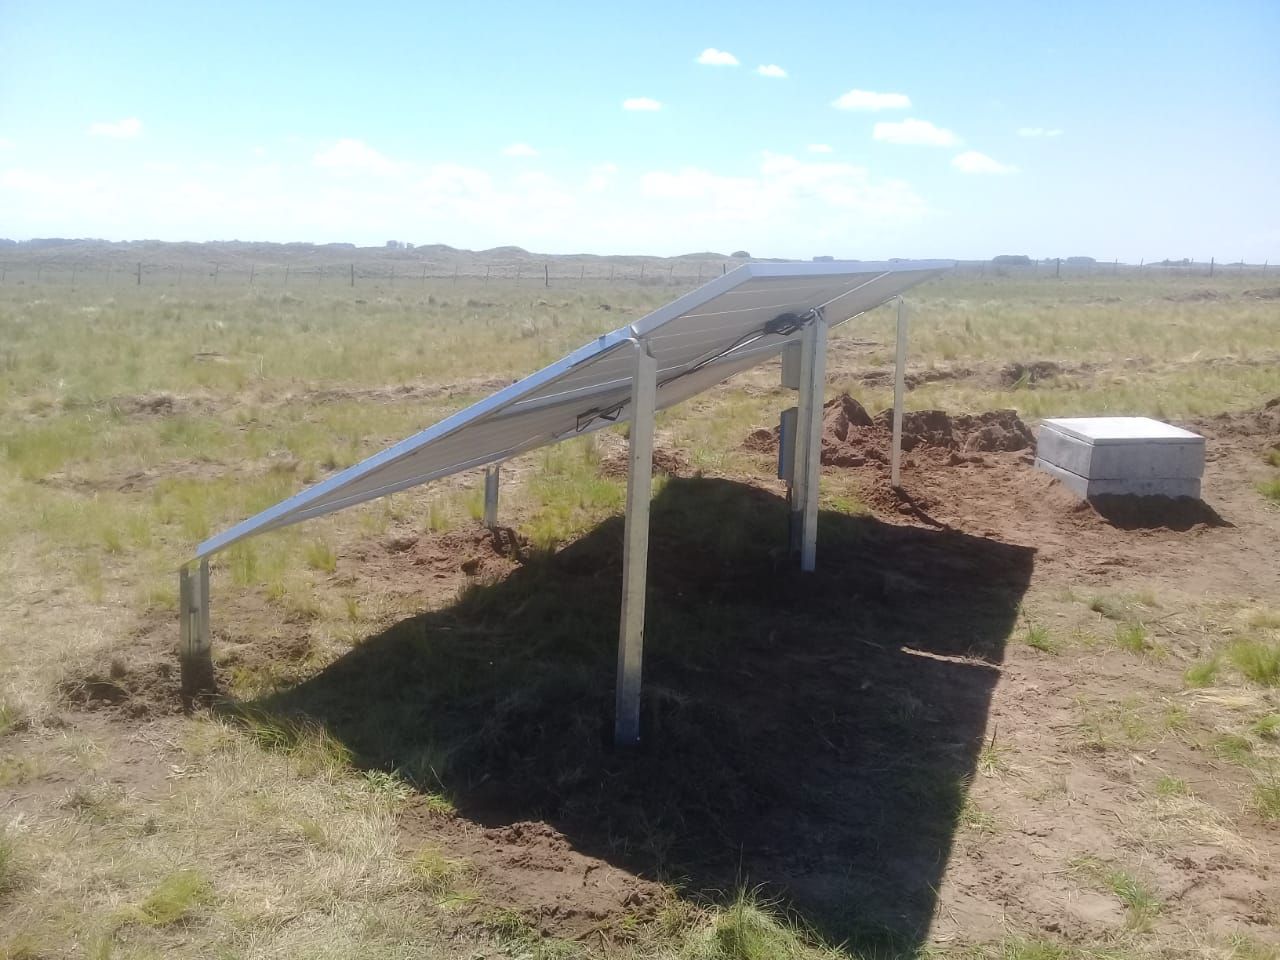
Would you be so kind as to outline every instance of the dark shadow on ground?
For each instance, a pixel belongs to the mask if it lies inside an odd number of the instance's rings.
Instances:
[[[1095,512],[1113,526],[1123,530],[1162,529],[1184,532],[1198,526],[1225,527],[1233,526],[1211,506],[1198,498],[1186,497],[1115,495],[1100,495],[1089,499],[1089,503]]]
[[[368,767],[399,771],[414,782],[447,792],[461,815],[488,826],[543,818],[578,848],[649,877],[681,880],[691,893],[763,885],[829,941],[907,951],[924,942],[954,835],[965,826],[967,785],[977,762],[998,665],[1032,572],[1033,550],[953,532],[887,524],[870,517],[822,513],[817,574],[795,573],[785,553],[786,504],[768,491],[724,480],[672,479],[654,500],[645,667],[644,748],[621,756],[609,748],[620,586],[621,519],[612,519],[554,555],[531,557],[503,581],[471,586],[452,607],[401,621],[299,685],[245,707],[320,721]]]

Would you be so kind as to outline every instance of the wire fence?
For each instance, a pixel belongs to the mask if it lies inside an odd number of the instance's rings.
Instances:
[[[311,286],[401,288],[443,283],[497,284],[548,288],[611,285],[686,287],[706,282],[738,266],[742,261],[691,262],[687,261],[618,264],[543,262],[493,264],[459,263],[454,265],[401,263],[298,265],[229,265],[217,263],[149,264],[144,261],[108,265],[28,261],[0,263],[0,285],[47,285],[97,287],[244,287],[285,290]],[[1169,261],[1130,263],[1054,259],[1021,262],[963,261],[957,264],[956,273],[991,277],[1048,277],[1060,279],[1122,275],[1178,276],[1182,277],[1277,276],[1280,270],[1267,263]]]
[[[440,264],[424,265],[351,264],[298,266],[225,264],[178,265],[137,262],[126,265],[78,265],[54,262],[0,264],[0,284],[48,284],[123,287],[132,286],[184,287],[193,285],[287,289],[317,285],[358,287],[362,286],[399,287],[445,283],[484,283],[545,287],[612,284],[655,286],[684,286],[706,282],[725,273],[739,265],[717,262],[712,264],[566,265],[546,263],[486,265],[468,264],[442,268]]]

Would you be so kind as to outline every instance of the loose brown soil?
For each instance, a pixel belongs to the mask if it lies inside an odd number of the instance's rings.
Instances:
[[[680,451],[657,444],[653,450],[652,471],[655,475],[684,476],[690,474],[690,465],[687,458]],[[614,479],[625,479],[629,472],[629,455],[625,448],[602,457],[599,466],[599,474]]]

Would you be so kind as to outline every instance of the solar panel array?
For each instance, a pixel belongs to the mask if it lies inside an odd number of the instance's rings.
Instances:
[[[657,408],[670,407],[780,353],[800,332],[789,323],[772,323],[782,315],[801,317],[820,307],[829,325],[838,324],[881,304],[953,265],[947,261],[898,261],[886,263],[750,263],[679,298],[630,325],[604,335],[536,373],[207,540],[198,547],[197,557],[204,557],[246,537],[322,515],[468,469],[498,462],[539,447],[628,420],[635,341],[645,342],[658,363]]]

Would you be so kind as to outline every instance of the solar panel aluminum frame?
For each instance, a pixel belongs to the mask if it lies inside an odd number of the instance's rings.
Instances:
[[[539,371],[202,542],[195,554],[201,560],[249,536],[335,511],[472,468],[498,463],[534,448],[625,421],[632,387],[629,375],[586,385],[557,395],[542,392],[631,343],[651,340],[676,320],[756,279],[866,277],[819,306],[834,315],[827,318],[833,326],[895,297],[897,289],[840,318],[839,302],[883,279],[901,273],[935,274],[954,266],[952,261],[904,261],[853,263],[835,261],[816,263],[749,263],[678,298],[629,325],[603,335]],[[597,410],[590,407],[576,415],[572,428],[538,434],[500,450],[452,462],[439,470],[413,475],[336,500],[328,496],[464,429],[544,407],[551,409],[580,399],[585,407],[592,398],[610,398],[612,402]],[[769,358],[800,338],[799,331],[787,337],[772,337],[761,332],[754,341],[739,347],[719,343],[692,360],[675,365],[673,375],[659,379],[659,410],[699,391],[669,388],[684,377],[709,386]],[[702,371],[723,376],[693,376]]]

